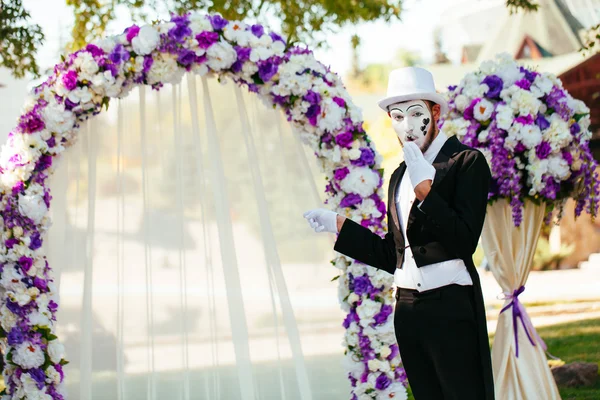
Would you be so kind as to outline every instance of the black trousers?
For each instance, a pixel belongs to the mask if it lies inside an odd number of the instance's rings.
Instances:
[[[394,319],[395,332],[402,360],[415,400],[480,400],[485,398],[474,308],[472,286],[449,285],[444,287],[420,293],[416,290],[398,289],[396,296],[397,300]]]

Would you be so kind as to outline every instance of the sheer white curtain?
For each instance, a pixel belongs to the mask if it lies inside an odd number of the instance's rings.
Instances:
[[[322,205],[319,196],[323,183],[310,153],[300,144],[279,112],[266,108],[257,98],[231,83],[223,84],[187,75],[179,86],[166,86],[158,92],[142,87],[82,126],[78,143],[64,155],[52,180],[52,226],[45,243],[51,265],[58,273],[61,304],[58,316],[58,333],[65,343],[70,364],[66,368],[70,399],[326,399],[347,397],[350,389],[341,364],[344,314],[338,306],[337,283],[329,281],[338,273],[328,262],[332,257],[332,237],[313,233],[302,218],[303,210]]]

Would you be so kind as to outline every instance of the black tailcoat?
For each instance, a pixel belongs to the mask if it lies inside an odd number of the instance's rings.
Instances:
[[[458,258],[463,260],[472,279],[482,367],[486,394],[485,400],[494,400],[493,379],[483,298],[479,277],[472,259],[484,224],[491,173],[486,160],[482,153],[463,144],[454,136],[448,139],[441,149],[433,163],[436,173],[430,192],[423,202],[414,201],[410,211],[407,224],[407,235],[417,267],[428,265]],[[407,167],[403,161],[392,175],[388,192],[388,211],[387,215],[389,231],[383,238],[349,219],[344,222],[334,247],[336,251],[369,265],[393,274],[396,268],[402,267],[406,240],[399,226],[395,201],[395,194],[399,183]]]

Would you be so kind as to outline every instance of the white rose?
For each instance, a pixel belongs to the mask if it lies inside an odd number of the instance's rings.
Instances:
[[[355,293],[350,293],[350,294],[347,301],[351,304],[356,302],[361,298]]]
[[[52,362],[56,364],[60,362],[64,357],[64,347],[62,343],[58,342],[58,340],[53,340],[49,342],[48,347],[48,355],[49,355]]]
[[[391,350],[389,346],[383,346],[381,349],[380,353],[381,357],[385,359],[386,358],[391,354]]]
[[[137,36],[133,38],[131,42],[133,49],[137,54],[142,55],[147,55],[151,53],[158,45],[160,40],[160,35],[151,25],[146,25],[141,27]]]
[[[237,59],[237,54],[234,48],[227,42],[223,41],[219,41],[211,46],[207,51],[207,64],[212,70],[217,71],[228,69]]]
[[[457,96],[456,97],[454,101],[456,108],[461,112],[463,112],[471,102],[469,100],[465,95],[461,94]]]

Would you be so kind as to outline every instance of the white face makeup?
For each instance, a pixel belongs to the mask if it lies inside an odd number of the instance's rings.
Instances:
[[[404,102],[392,104],[388,108],[392,121],[392,125],[402,145],[408,142],[413,142],[423,151],[424,147],[428,147],[428,142],[427,135],[430,129],[432,122],[432,118],[431,113],[423,100],[412,100]]]

